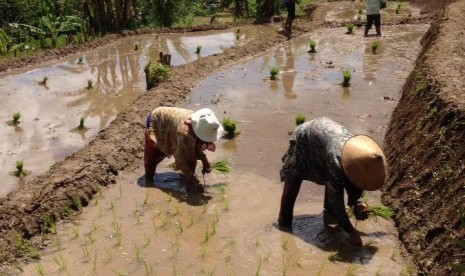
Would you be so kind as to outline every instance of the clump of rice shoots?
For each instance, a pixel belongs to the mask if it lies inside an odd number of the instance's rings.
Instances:
[[[23,169],[23,161],[16,161],[16,167],[15,176],[19,177],[25,174],[25,171]]]
[[[239,27],[236,31],[236,34],[238,34],[242,31],[241,30]]]
[[[349,23],[347,26],[347,34],[353,34],[354,25],[353,23]]]
[[[195,53],[198,54],[202,53],[201,52],[202,46],[197,46],[196,51]]]
[[[309,42],[309,43],[310,51],[309,49],[308,53],[316,53],[316,42],[312,40],[312,41]]]
[[[395,214],[393,210],[389,207],[382,205],[376,205],[372,206],[369,206],[367,212],[368,210],[369,217],[372,218],[380,217],[386,219],[391,219],[394,215]]]
[[[79,57],[78,60],[77,64],[82,65],[83,63],[83,57]]]
[[[89,90],[93,89],[93,81],[90,79],[89,78],[86,89]]]
[[[75,131],[82,132],[88,129],[87,128],[85,125],[85,117],[81,117],[80,119],[80,123],[79,124],[75,129]]]
[[[373,54],[377,54],[377,50],[379,46],[380,45],[376,42],[375,42],[371,45],[371,49]]]
[[[48,77],[49,76],[44,76],[43,79],[38,83],[41,85],[45,85],[43,86],[47,85]]]
[[[398,4],[396,10],[396,14],[399,14],[402,7],[402,4]]]
[[[168,66],[163,65],[162,63],[156,62],[148,62],[146,66],[145,67],[144,71],[146,75],[146,81],[147,89],[154,87],[160,83],[169,79],[171,74]]]
[[[344,87],[348,87],[350,86],[350,82],[352,77],[351,78],[351,74],[349,70],[344,70],[343,73],[343,81],[342,86]]]
[[[278,67],[274,67],[270,69],[270,79],[273,80],[277,80],[278,78],[277,79],[277,74],[278,74],[280,70]]]
[[[15,112],[17,113],[14,113],[12,118],[14,119],[10,122],[14,125],[18,125],[20,123],[21,113],[19,112]]]
[[[138,51],[139,49],[139,44],[135,44],[134,47],[134,51]]]
[[[302,114],[297,114],[295,117],[295,122],[296,126],[300,126],[299,125],[304,123],[306,120],[306,116]]]
[[[362,16],[359,14],[357,17],[357,21],[361,21],[362,20]]]
[[[211,165],[211,168],[217,171],[225,174],[229,173],[231,169],[231,165],[230,161],[226,159],[222,159],[222,160],[215,162]]]
[[[237,136],[238,134],[237,127],[237,123],[235,120],[228,118],[224,118],[222,122],[222,125],[226,133],[225,136],[226,138],[230,138],[231,139]]]

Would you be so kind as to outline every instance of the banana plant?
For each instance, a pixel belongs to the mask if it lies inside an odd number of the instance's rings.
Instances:
[[[2,29],[0,27],[0,55],[3,55],[7,53],[11,45],[12,41],[11,37]]]

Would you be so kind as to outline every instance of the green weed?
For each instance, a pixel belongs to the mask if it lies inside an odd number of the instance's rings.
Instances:
[[[270,69],[270,80],[277,80],[278,78],[277,79],[277,74],[278,74],[280,70],[278,67],[274,67]]]
[[[228,118],[224,118],[222,121],[222,125],[226,133],[224,136],[229,139],[231,139],[235,138],[238,134],[237,127],[237,123],[235,120]]]
[[[344,70],[343,73],[343,81],[342,86],[345,87],[350,87],[350,82],[352,78],[351,74],[349,70]]]
[[[300,113],[296,115],[295,118],[295,122],[296,126],[298,126],[302,124],[306,121],[306,116],[302,114],[300,114]]]

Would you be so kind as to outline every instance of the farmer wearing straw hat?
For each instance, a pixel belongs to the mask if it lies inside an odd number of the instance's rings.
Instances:
[[[203,167],[202,172],[203,174],[211,172],[211,167],[204,151],[206,150],[215,151],[216,147],[214,142],[222,136],[223,129],[212,110],[204,108],[194,112],[190,110],[172,107],[157,107],[148,117],[146,122],[145,137],[145,149],[144,156],[145,176],[147,180],[152,181],[155,173],[156,167],[165,157],[174,156],[176,166],[180,169],[187,183],[187,192],[203,192],[203,187],[195,175],[195,169],[197,164],[197,160],[201,160]]]
[[[325,185],[324,207],[326,212],[333,214],[337,219],[339,224],[350,236],[349,243],[356,245],[361,245],[362,241],[359,233],[352,225],[347,215],[344,203],[344,188],[348,195],[348,206],[353,207],[353,212],[357,220],[363,220],[368,219],[367,206],[362,199],[363,190],[373,191],[378,189],[384,184],[387,166],[386,159],[382,150],[378,144],[368,136],[362,135],[352,135],[344,127],[330,119],[325,117],[312,120],[298,126],[290,140],[289,149],[282,159],[283,165],[280,172],[281,178],[285,183],[281,200],[281,205],[278,222],[281,227],[292,227],[294,205],[303,180],[308,180],[320,185]]]

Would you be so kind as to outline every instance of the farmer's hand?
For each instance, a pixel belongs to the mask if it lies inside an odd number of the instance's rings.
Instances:
[[[212,169],[209,163],[205,163],[207,164],[203,164],[202,174],[204,175],[205,173],[209,173],[213,170]]]
[[[358,246],[362,246],[362,240],[359,233],[355,228],[350,234],[349,241],[350,244],[353,245]]]
[[[366,220],[368,217],[368,207],[365,203],[359,202],[353,207],[353,212],[356,219],[359,220]]]

